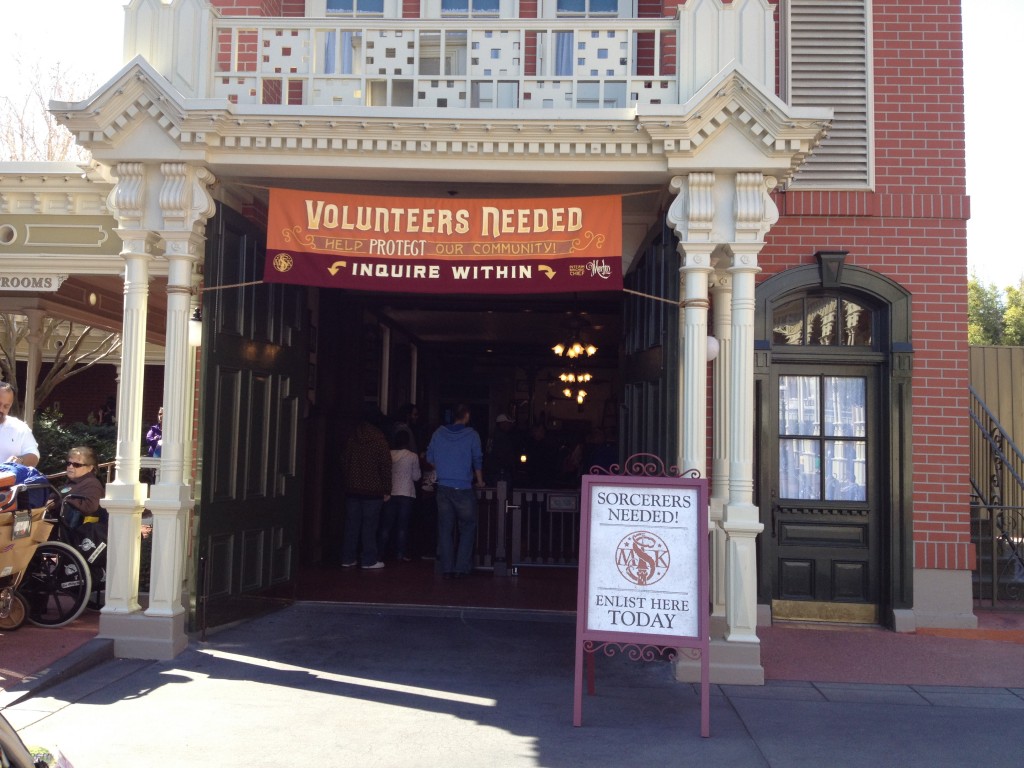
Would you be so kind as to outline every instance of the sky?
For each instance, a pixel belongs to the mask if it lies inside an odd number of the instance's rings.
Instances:
[[[983,282],[1003,289],[1024,279],[1024,246],[1020,235],[1003,225],[1022,218],[1018,192],[1013,192],[1012,183],[1024,177],[1024,155],[1011,135],[1001,141],[1000,132],[1009,133],[1024,125],[1024,102],[1017,93],[1016,79],[1020,58],[1020,30],[1024,28],[1024,0],[962,0],[964,26],[966,123],[967,133],[967,186],[971,201],[971,219],[968,223],[968,268]],[[85,78],[101,86],[121,68],[124,0],[38,0],[34,2],[4,1],[0,16],[6,30],[17,30],[0,52],[0,73],[12,72],[16,54],[28,61],[39,59],[44,66],[56,62],[73,67]],[[12,87],[10,77],[0,77],[4,94]]]

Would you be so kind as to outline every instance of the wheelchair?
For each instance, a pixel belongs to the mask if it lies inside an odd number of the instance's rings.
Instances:
[[[54,628],[66,625],[78,618],[88,606],[102,608],[105,583],[106,531],[105,519],[87,522],[75,519],[74,510],[56,488],[44,478],[42,482],[17,484],[0,491],[0,517],[0,526],[9,515],[12,525],[9,562],[5,565],[5,535],[0,528],[0,629],[15,629],[26,620],[35,625]]]

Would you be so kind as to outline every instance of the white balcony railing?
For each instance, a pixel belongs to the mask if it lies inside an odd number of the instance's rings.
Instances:
[[[283,104],[292,105],[554,109],[561,108],[621,108],[638,104],[678,104],[676,69],[677,22],[673,20],[620,20],[560,22],[500,21],[473,22],[452,20],[417,21],[414,28],[402,21],[345,24],[311,20],[218,18],[212,30],[215,44],[213,94],[239,104]]]
[[[369,107],[519,109],[623,108],[682,104],[728,65],[740,65],[749,79],[774,91],[775,32],[772,6],[765,0],[737,0],[725,5],[713,0],[691,0],[679,8],[677,18],[623,19],[314,19],[286,17],[220,17],[205,0],[133,0],[126,11],[125,58],[141,55],[188,97],[224,99],[234,104],[330,107]]]

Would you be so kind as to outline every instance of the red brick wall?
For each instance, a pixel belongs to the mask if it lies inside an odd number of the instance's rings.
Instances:
[[[280,4],[280,0],[211,0],[211,5],[218,10],[225,16],[277,16],[281,13],[265,13],[268,6],[277,9]]]
[[[99,409],[109,397],[117,394],[117,367],[112,364],[98,364],[75,375],[56,387],[42,403],[37,403],[37,410],[44,410],[57,405],[63,416],[62,423],[67,424],[78,422],[86,423],[90,412]],[[155,419],[157,410],[162,405],[164,382],[164,370],[162,365],[147,365],[145,369],[143,391],[143,425],[139,428],[146,429]],[[43,364],[40,375],[45,376],[51,364]],[[19,380],[24,381],[23,371]]]
[[[523,58],[524,74],[529,77],[537,76],[538,38],[538,32],[527,32],[525,36]],[[521,0],[519,7],[519,17],[525,19],[538,18],[539,10],[539,0]]]
[[[116,396],[116,366],[108,364],[98,364],[77,374],[55,388],[45,400],[36,403],[36,410],[45,410],[56,406],[63,415],[63,423],[86,422],[90,412],[99,409],[106,401],[109,396]],[[38,378],[43,379],[52,366],[48,363],[43,363]],[[24,373],[18,379],[24,384]]]
[[[915,568],[968,569],[975,564],[969,529],[969,444],[966,318],[966,220],[970,214],[966,193],[962,44],[958,0],[875,1],[873,5],[875,60],[876,183],[874,192],[792,192],[776,195],[781,215],[759,260],[768,274],[812,262],[815,250],[846,250],[848,264],[874,269],[892,278],[912,293],[914,510]]]

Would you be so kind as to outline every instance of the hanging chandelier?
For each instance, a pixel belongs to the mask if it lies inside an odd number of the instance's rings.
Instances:
[[[585,357],[590,358],[598,351],[596,345],[583,343],[576,333],[568,343],[557,343],[551,349],[557,356],[567,358],[571,361],[569,370],[561,372],[557,378],[565,385],[561,392],[566,398],[575,399],[578,404],[582,406],[588,393],[582,386],[593,380],[593,375],[588,372],[577,370],[576,361]]]
[[[597,351],[597,347],[592,344],[584,346],[578,338],[567,344],[557,343],[551,350],[558,356],[564,356],[571,359],[575,359],[581,357],[585,353],[587,357],[593,356]]]

